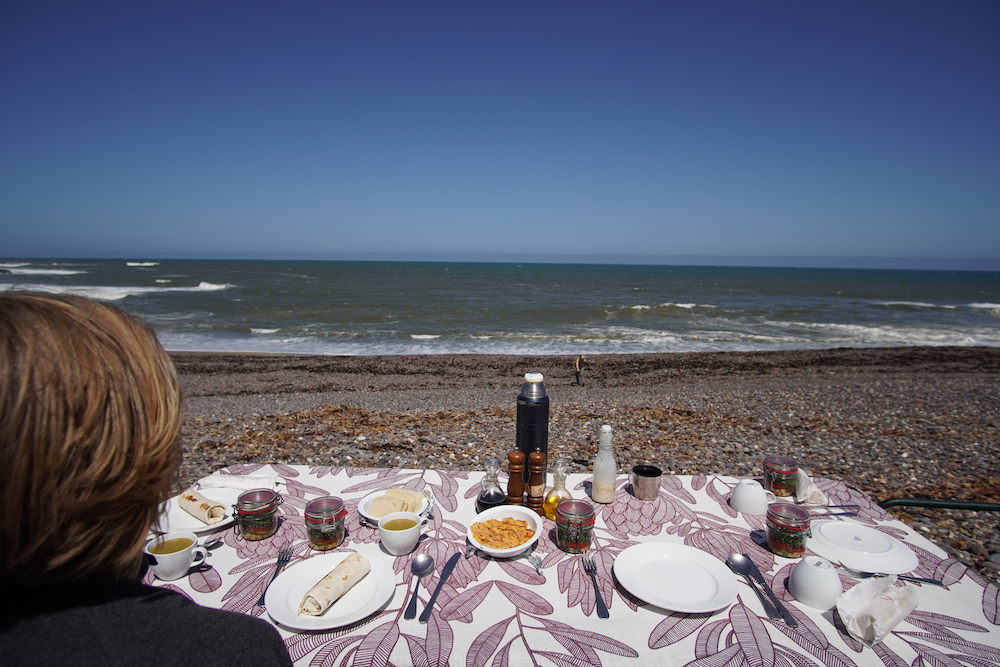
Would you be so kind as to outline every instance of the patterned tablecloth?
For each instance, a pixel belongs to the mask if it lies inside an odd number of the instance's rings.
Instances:
[[[594,590],[578,556],[561,552],[547,534],[555,525],[550,520],[534,552],[543,558],[544,572],[539,576],[525,559],[495,560],[480,554],[461,559],[442,590],[429,623],[402,619],[414,582],[408,566],[415,553],[427,552],[436,559],[435,573],[421,579],[419,613],[449,556],[464,549],[466,528],[475,518],[474,503],[482,473],[448,471],[292,466],[240,466],[221,471],[231,475],[277,475],[284,520],[276,536],[256,543],[237,539],[231,527],[216,531],[225,535],[225,545],[211,552],[207,567],[175,582],[146,581],[179,591],[202,605],[270,618],[256,603],[273,570],[278,549],[285,540],[293,540],[296,552],[290,567],[320,554],[309,548],[302,514],[306,501],[322,495],[340,496],[347,505],[347,538],[338,551],[356,551],[387,564],[395,574],[396,590],[385,606],[352,625],[323,631],[297,632],[278,626],[296,665],[671,665],[783,667],[874,665],[926,667],[986,667],[1000,664],[1000,590],[880,509],[869,497],[840,482],[816,480],[833,505],[859,504],[862,512],[854,519],[905,542],[920,559],[915,575],[943,580],[948,588],[919,585],[919,607],[883,642],[868,649],[846,634],[834,613],[806,607],[785,591],[784,582],[797,561],[775,556],[756,542],[764,526],[763,518],[736,514],[725,501],[738,479],[725,477],[664,476],[657,501],[642,502],[630,495],[626,477],[620,477],[615,503],[599,507],[594,542],[602,594],[610,609],[610,620],[596,617]],[[736,601],[713,613],[673,613],[646,604],[617,583],[612,570],[617,556],[629,546],[645,542],[681,543],[701,549],[722,561],[731,553],[749,553],[800,624],[797,629],[766,617],[753,591],[740,579]],[[395,559],[379,545],[377,530],[360,524],[356,508],[361,497],[396,485],[432,491],[436,505],[417,552]],[[570,475],[567,486],[576,498],[588,498],[589,475]],[[843,577],[845,590],[856,582]]]

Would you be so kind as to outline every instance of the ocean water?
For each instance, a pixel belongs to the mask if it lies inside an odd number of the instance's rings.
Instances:
[[[261,352],[344,355],[405,354],[591,354],[935,345],[1000,346],[1000,272],[986,272],[608,265],[384,262],[232,261],[0,260],[0,291],[13,287],[80,294],[113,302],[151,324],[168,350]]]

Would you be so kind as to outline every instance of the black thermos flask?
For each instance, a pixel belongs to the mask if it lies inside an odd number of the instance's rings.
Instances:
[[[549,405],[549,397],[547,397],[542,373],[526,373],[517,399],[516,440],[517,449],[527,456],[533,452],[538,451],[546,455],[547,464]],[[524,475],[526,484],[530,473],[529,467],[525,464]]]

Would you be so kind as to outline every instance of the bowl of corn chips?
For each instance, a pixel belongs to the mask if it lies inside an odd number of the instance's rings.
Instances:
[[[419,490],[403,488],[392,488],[375,492],[364,497],[358,504],[358,511],[362,519],[373,525],[377,525],[380,518],[394,512],[412,512],[425,517],[431,506],[431,499],[427,492]]]
[[[543,525],[542,518],[534,511],[522,506],[499,506],[485,510],[477,515],[475,521],[468,527],[467,538],[476,549],[496,558],[509,558],[522,554],[538,541]]]

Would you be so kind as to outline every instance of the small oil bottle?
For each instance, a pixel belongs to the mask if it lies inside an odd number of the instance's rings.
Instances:
[[[573,498],[565,485],[567,474],[567,463],[564,461],[555,461],[552,465],[552,470],[554,481],[554,486],[549,491],[545,497],[543,506],[545,515],[548,519],[555,520],[556,516],[556,510],[560,502]]]
[[[476,512],[478,513],[490,508],[506,504],[506,496],[501,489],[498,480],[500,465],[500,460],[496,458],[489,458],[485,461],[486,473],[484,477],[481,481],[481,487],[479,495],[476,502]]]

